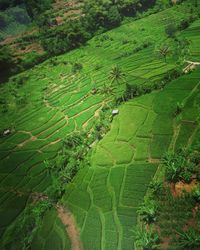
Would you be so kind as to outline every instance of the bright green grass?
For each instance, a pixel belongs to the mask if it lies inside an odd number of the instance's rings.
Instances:
[[[8,106],[8,112],[4,114],[1,106],[1,114],[0,129],[12,128],[15,132],[10,136],[1,139],[0,145],[1,167],[0,174],[2,183],[0,189],[5,182],[9,189],[22,189],[30,191],[44,192],[46,188],[50,184],[50,180],[45,170],[44,161],[53,159],[62,146],[61,139],[76,130],[90,129],[90,122],[94,122],[96,111],[102,107],[105,100],[110,100],[112,96],[92,95],[91,91],[93,87],[99,88],[109,84],[109,73],[113,65],[118,64],[127,77],[128,84],[142,84],[146,83],[150,85],[162,80],[164,76],[177,66],[171,58],[166,64],[163,59],[158,57],[155,47],[166,40],[165,28],[171,21],[179,23],[183,18],[190,16],[189,8],[183,4],[136,21],[128,23],[106,33],[113,41],[100,41],[104,34],[98,36],[89,41],[85,47],[77,49],[58,57],[58,66],[53,66],[47,61],[26,72],[19,74],[18,78],[24,74],[30,77],[23,86],[17,87],[12,80],[0,87],[0,97],[7,100]],[[180,84],[172,83],[179,87],[172,89],[165,89],[159,93],[146,95],[119,107],[120,112],[113,122],[111,130],[97,146],[92,154],[90,174],[86,173],[82,180],[77,182],[74,189],[72,185],[68,187],[67,196],[63,199],[65,204],[72,208],[81,230],[81,235],[85,248],[90,250],[93,244],[96,249],[105,248],[107,237],[102,229],[105,225],[105,214],[112,212],[114,219],[115,229],[112,234],[112,243],[109,247],[115,249],[117,236],[119,249],[131,249],[133,241],[130,232],[130,210],[126,207],[124,216],[118,215],[118,206],[129,204],[134,207],[137,202],[142,200],[145,191],[142,186],[137,198],[132,201],[129,196],[125,196],[124,189],[127,185],[127,174],[129,166],[134,166],[139,161],[143,163],[151,158],[161,158],[168,148],[172,133],[170,120],[178,102],[184,101],[197,82],[198,73],[182,77],[183,89],[179,88]],[[71,72],[71,65],[77,61],[83,65],[83,69],[76,75]],[[152,45],[136,53],[132,51],[148,39]],[[7,192],[7,196],[0,205],[0,211],[8,206],[11,193]],[[116,94],[120,94],[124,86],[124,82],[117,86]],[[19,104],[18,96],[24,96],[26,104]],[[120,188],[112,178],[119,174]],[[24,208],[24,204],[20,203],[20,198],[16,197],[16,204],[19,199],[19,212]],[[21,180],[17,183],[14,179],[18,172],[21,176]],[[50,243],[53,236],[45,243],[45,248],[52,247]],[[157,119],[157,114],[166,120],[166,124]],[[61,245],[60,240],[55,236],[56,247]],[[105,170],[106,176],[100,174],[99,169]],[[63,61],[71,62],[70,66],[63,65]],[[128,39],[129,43],[123,44],[122,39]],[[88,212],[84,223],[82,222],[87,210]],[[95,192],[96,185],[90,183],[100,183]],[[96,65],[100,65],[99,70],[94,69]],[[90,225],[97,225],[95,231]],[[71,195],[72,189],[76,194]],[[134,212],[133,218],[137,217]],[[134,182],[137,184],[137,177]],[[82,211],[81,215],[77,214]]]
[[[71,245],[70,241],[66,233],[66,229],[57,216],[57,212],[53,209],[51,209],[51,210],[47,212],[43,220],[43,224],[39,230],[39,234],[34,238],[33,243],[31,248],[32,250],[43,249],[47,249],[45,250],[52,249],[66,249],[66,250],[70,249],[70,245]],[[48,224],[48,226],[45,225]]]
[[[157,168],[157,164],[149,163],[154,159],[161,159],[168,149],[174,132],[172,126],[175,117],[171,112],[156,114],[152,111],[155,109],[155,100],[159,99],[164,96],[169,99],[173,98],[175,103],[175,96],[171,89],[177,89],[182,80],[190,79],[189,75],[181,77],[178,81],[174,81],[161,91],[136,98],[120,106],[120,111],[119,115],[115,117],[110,132],[98,143],[93,152],[91,167],[81,171],[76,177],[74,182],[67,188],[67,192],[63,199],[65,206],[69,207],[77,220],[78,226],[80,229],[82,241],[85,249],[93,249],[93,245],[98,249],[133,249],[133,230],[136,224],[137,218],[136,210],[143,200],[149,184]],[[194,78],[196,85],[192,84],[193,88],[190,87],[191,81],[184,82],[184,89],[188,89],[187,95],[181,95],[182,100],[185,102],[187,107],[188,98],[195,90],[198,83]],[[119,136],[120,127],[124,127],[124,131],[122,135],[131,127],[135,130],[140,132],[129,134],[129,139],[123,141]],[[124,114],[130,115],[128,119],[134,124],[129,124]],[[200,73],[198,70],[191,74],[191,79],[195,75]],[[134,156],[129,158],[129,146]],[[181,130],[178,138],[182,136],[185,132]],[[195,127],[190,132],[191,135],[195,130]],[[145,137],[146,131],[148,131],[148,137]],[[180,94],[176,97],[179,101]],[[139,128],[144,125],[144,130]],[[126,144],[126,150],[122,150]],[[85,207],[89,203],[89,209]],[[141,117],[144,117],[141,124]],[[197,98],[195,94],[191,96]],[[187,143],[186,138],[183,143]],[[95,232],[91,229],[95,227]],[[141,135],[142,131],[145,135]]]

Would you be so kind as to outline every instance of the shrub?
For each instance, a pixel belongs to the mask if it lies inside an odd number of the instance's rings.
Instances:
[[[197,165],[190,160],[190,154],[189,150],[187,150],[181,149],[183,150],[179,150],[177,153],[173,154],[168,154],[164,157],[163,162],[166,167],[165,176],[167,181],[175,183],[179,181],[184,181],[187,183],[188,183],[192,180],[192,176],[195,175],[198,177],[199,173],[199,169],[198,165]]]
[[[102,65],[98,64],[96,64],[94,68],[96,70],[98,70],[102,68]]]
[[[183,165],[185,162],[185,158],[181,155],[171,154],[167,154],[164,158],[164,165],[166,166],[166,170],[165,174],[167,181],[176,183],[176,182],[180,180],[181,172],[182,174]]]
[[[191,195],[191,196],[194,201],[199,203],[200,201],[200,186],[199,186],[197,187],[196,187],[192,190]]]
[[[183,19],[185,20],[182,20],[179,26],[179,27],[181,30],[185,29],[189,27],[190,23],[188,19]]]
[[[190,158],[191,162],[197,165],[200,164],[200,152],[196,151],[195,151],[190,154]]]
[[[178,101],[175,112],[174,113],[175,116],[178,116],[182,111],[184,107],[184,104],[183,103],[179,103]]]
[[[151,191],[152,194],[155,195],[161,195],[163,192],[163,183],[160,181],[152,181],[149,185],[149,187]]]
[[[139,208],[137,212],[138,212],[139,216],[141,216],[142,220],[146,223],[148,224],[152,223],[156,221],[157,210],[157,206],[155,202],[153,201],[147,200],[149,201],[144,202]]]
[[[127,44],[131,42],[127,39],[123,39],[122,42],[123,46],[125,44]]]
[[[76,73],[80,71],[81,71],[81,70],[83,67],[84,66],[80,63],[74,63],[72,67],[72,73]]]
[[[172,24],[167,25],[165,29],[165,31],[167,35],[168,36],[172,38],[174,37],[177,30],[177,28],[175,24],[174,23],[170,23]]]
[[[191,182],[192,177],[192,173],[188,171],[184,171],[186,172],[181,173],[181,178],[184,182],[189,183]]]
[[[136,243],[137,247],[139,247],[143,249],[144,250],[154,250],[159,248],[159,242],[160,242],[158,234],[152,227],[149,227],[148,231],[146,228],[142,227],[137,227],[135,231],[134,232],[134,236]]]
[[[178,232],[178,234],[180,237],[178,243],[178,244],[181,249],[194,250],[199,250],[200,246],[200,236],[199,231],[195,230],[191,228],[188,231]]]
[[[54,58],[50,58],[49,63],[51,66],[55,66],[59,64],[58,59],[57,61],[57,57],[52,57]]]
[[[76,132],[78,133],[73,133],[73,134],[68,136],[68,137],[63,140],[63,143],[64,147],[68,148],[71,149],[69,148],[74,148],[81,144],[82,142],[83,144],[83,137],[80,133]]]

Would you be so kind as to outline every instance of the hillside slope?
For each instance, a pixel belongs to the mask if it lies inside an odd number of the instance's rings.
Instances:
[[[52,183],[47,171],[45,163],[54,159],[62,146],[62,139],[78,131],[90,131],[98,119],[101,109],[113,101],[113,95],[101,91],[94,93],[94,89],[102,90],[110,85],[109,75],[113,65],[117,64],[126,75],[126,80],[130,85],[153,86],[170,77],[183,61],[180,45],[168,38],[164,28],[173,21],[178,23],[191,14],[187,5],[183,4],[134,22],[128,23],[118,28],[93,38],[86,46],[66,54],[47,61],[26,72],[10,79],[10,81],[0,89],[1,111],[1,117],[0,126],[2,133],[9,129],[11,134],[1,137],[0,146],[0,157],[1,161],[0,184],[0,236],[4,237],[26,206],[32,202],[31,193],[44,193]],[[131,101],[121,106],[119,116],[114,119],[111,130],[95,148],[91,161],[91,168],[84,168],[77,176],[72,184],[67,187],[67,194],[63,197],[63,202],[75,216],[84,247],[89,250],[95,245],[95,249],[129,249],[133,244],[132,228],[136,219],[136,209],[145,194],[146,188],[151,178],[154,174],[161,157],[168,147],[173,135],[172,115],[177,103],[185,100],[195,88],[198,83],[199,72],[181,78],[165,88],[162,92],[149,94]],[[34,249],[41,249],[45,243],[45,249],[56,249],[51,240],[56,236],[58,243],[58,249],[65,249],[68,245],[68,239],[55,211],[46,217],[42,231],[47,229],[40,237],[43,238],[36,241],[38,245]],[[172,54],[168,56],[166,60],[158,55],[157,48],[166,43],[171,43]],[[199,35],[199,26],[197,21],[193,28],[193,35],[188,38],[198,47]],[[114,96],[120,97],[125,88],[125,83],[115,84]],[[177,34],[178,39],[182,34],[190,34],[190,27],[185,31]],[[194,49],[191,53],[198,59],[199,51]],[[170,91],[170,86],[175,86],[176,91]],[[119,188],[123,180],[121,192]],[[97,228],[95,232],[91,225]],[[143,171],[148,172],[144,177]],[[194,48],[191,44],[190,51]],[[134,184],[130,176],[135,180]],[[46,223],[50,225],[48,229]]]

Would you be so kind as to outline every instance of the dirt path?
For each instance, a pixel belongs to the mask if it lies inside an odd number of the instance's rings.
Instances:
[[[71,249],[74,250],[83,250],[83,247],[81,243],[79,234],[78,230],[76,226],[76,223],[71,213],[65,208],[61,206],[57,206],[58,216],[61,220],[66,229],[66,230],[71,242]]]

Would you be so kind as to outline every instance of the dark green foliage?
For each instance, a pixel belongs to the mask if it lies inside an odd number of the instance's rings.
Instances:
[[[184,156],[180,154],[180,155],[167,154],[164,158],[164,164],[166,167],[166,178],[170,183],[170,181],[175,183],[176,182],[180,180],[180,176],[183,170],[185,161],[185,157]]]
[[[104,26],[109,29],[110,28],[112,28],[118,26],[120,23],[122,18],[119,12],[117,7],[115,6],[111,6],[108,13],[109,13],[107,17],[107,21],[106,19],[105,22]]]
[[[156,223],[160,229],[160,232],[163,239],[168,238],[170,239],[169,244],[169,249],[178,249],[182,250],[189,249],[194,249],[182,245],[180,238],[183,236],[179,235],[177,238],[177,233],[183,234],[183,229],[187,227],[185,233],[189,231],[194,229],[195,232],[198,227],[198,220],[197,215],[198,214],[194,215],[194,208],[198,203],[192,198],[190,194],[185,193],[182,197],[174,197],[171,192],[170,186],[166,186],[162,196],[155,197],[156,201],[159,205],[158,210],[157,222]],[[197,222],[191,227],[188,222],[192,219]],[[198,237],[195,236],[197,241],[198,243]],[[184,241],[185,236],[182,240]]]
[[[120,23],[122,18],[119,12],[117,7],[108,2],[107,3],[102,1],[88,0],[90,1],[86,1],[84,8],[85,17],[84,20],[84,25],[89,32],[93,33],[99,29],[102,28],[109,29],[118,26]]]
[[[50,8],[53,1],[54,0],[28,0],[30,1],[25,1],[26,8],[28,13],[31,18],[35,18],[36,17],[43,12],[49,8]]]
[[[125,77],[125,75],[121,69],[117,66],[113,66],[111,70],[109,76],[109,80],[110,78],[111,84],[112,84],[116,82],[118,84],[123,81],[124,81]]]
[[[190,155],[190,159],[193,164],[198,165],[200,164],[200,152],[196,151],[195,151]]]
[[[52,186],[48,188],[47,192],[51,199],[55,200],[56,201],[61,198],[64,193],[64,184],[69,183],[80,168],[81,168],[83,159],[88,149],[86,142],[83,138],[85,137],[79,133],[74,133],[74,134],[70,136],[63,140],[63,149],[61,153],[57,156],[55,160],[51,162],[45,161],[45,165],[48,173],[51,177],[52,181]],[[86,165],[86,160],[85,163]]]
[[[124,92],[122,97],[117,99],[116,102],[118,104],[125,100],[127,101],[128,100],[138,96],[152,92],[153,90],[162,89],[165,85],[170,79],[178,77],[176,72],[172,72],[165,78],[164,78],[162,82],[158,82],[153,85],[143,84],[144,85],[139,85],[126,83],[126,88]],[[173,74],[175,75],[172,75]]]
[[[24,0],[8,0],[10,1],[6,0],[0,0],[0,10],[4,10],[10,7],[20,4],[24,3]]]
[[[147,1],[143,0],[137,1],[118,2],[117,4],[114,2],[107,2],[101,1],[89,0],[85,2],[83,12],[85,17],[81,17],[80,20],[73,20],[58,27],[54,21],[52,21],[50,14],[44,13],[43,15],[37,16],[37,22],[42,31],[41,38],[42,44],[45,50],[52,55],[60,54],[82,45],[97,32],[101,33],[102,32],[115,27],[119,26],[124,14],[132,12],[133,17],[138,9],[141,11],[152,6],[155,1]],[[33,3],[31,1],[27,5],[27,9],[30,13],[31,16],[35,16],[43,12],[43,10],[48,8],[52,0],[47,0],[42,3],[38,0]],[[144,44],[145,49],[149,44]],[[52,28],[55,26],[57,28]]]
[[[55,55],[63,53],[70,50],[71,49],[78,47],[85,43],[90,37],[89,33],[86,31],[80,21],[74,20],[54,29],[53,28],[49,30],[49,23],[43,25],[42,29],[41,40],[43,48],[48,51],[50,55]]]
[[[0,73],[0,77],[2,77],[7,74],[9,74],[13,71],[13,67],[15,67],[15,63],[13,57],[13,55],[11,49],[7,46],[2,46],[1,44],[0,49],[0,69],[1,69]]]
[[[76,73],[80,71],[81,71],[81,70],[83,67],[84,66],[80,63],[74,63],[72,67],[72,73]]]
[[[180,249],[195,250],[199,250],[200,246],[200,235],[198,230],[195,230],[191,228],[190,229],[186,231],[178,232],[179,238],[178,244],[180,248]]]
[[[192,176],[195,175],[199,176],[199,169],[198,165],[194,164],[190,159],[190,152],[183,149],[181,150],[180,150],[175,154],[167,154],[164,158],[164,164],[166,167],[166,171],[165,176],[167,181],[175,183],[182,180],[188,183],[192,180]]]
[[[165,29],[166,34],[170,37],[174,37],[177,30],[177,28],[175,24],[173,23],[172,23],[168,25],[167,26]]]
[[[200,186],[195,187],[192,191],[191,194],[192,199],[197,203],[199,203],[200,201]]]
[[[137,11],[143,11],[147,9],[148,8],[152,7],[155,3],[157,1],[153,0],[125,0],[123,1],[117,1],[117,3],[120,13],[126,16],[133,16],[135,15]]]
[[[182,111],[184,107],[185,106],[181,103],[177,103],[176,109],[174,115],[175,113],[175,116],[179,115]]]
[[[83,136],[79,133],[75,133],[71,135],[70,135],[65,139],[63,141],[65,147],[68,148],[74,148],[81,144],[82,142],[83,144]]]
[[[151,194],[157,196],[161,195],[163,192],[163,187],[164,189],[163,184],[163,182],[159,181],[152,181],[149,185],[150,191],[151,189]]]
[[[156,203],[150,200],[148,200],[144,202],[139,208],[137,212],[138,212],[139,216],[141,216],[141,218],[145,223],[150,224],[156,221],[157,210],[157,206]]]
[[[31,243],[34,237],[36,232],[40,226],[41,224],[41,219],[44,215],[46,211],[50,209],[52,205],[48,199],[43,199],[45,200],[40,200],[35,203],[29,204],[16,220],[15,224],[9,228],[6,232],[4,236],[4,240],[2,241],[0,245],[1,249],[19,249],[26,250],[30,249],[31,245]],[[15,246],[15,248],[12,247]]]

